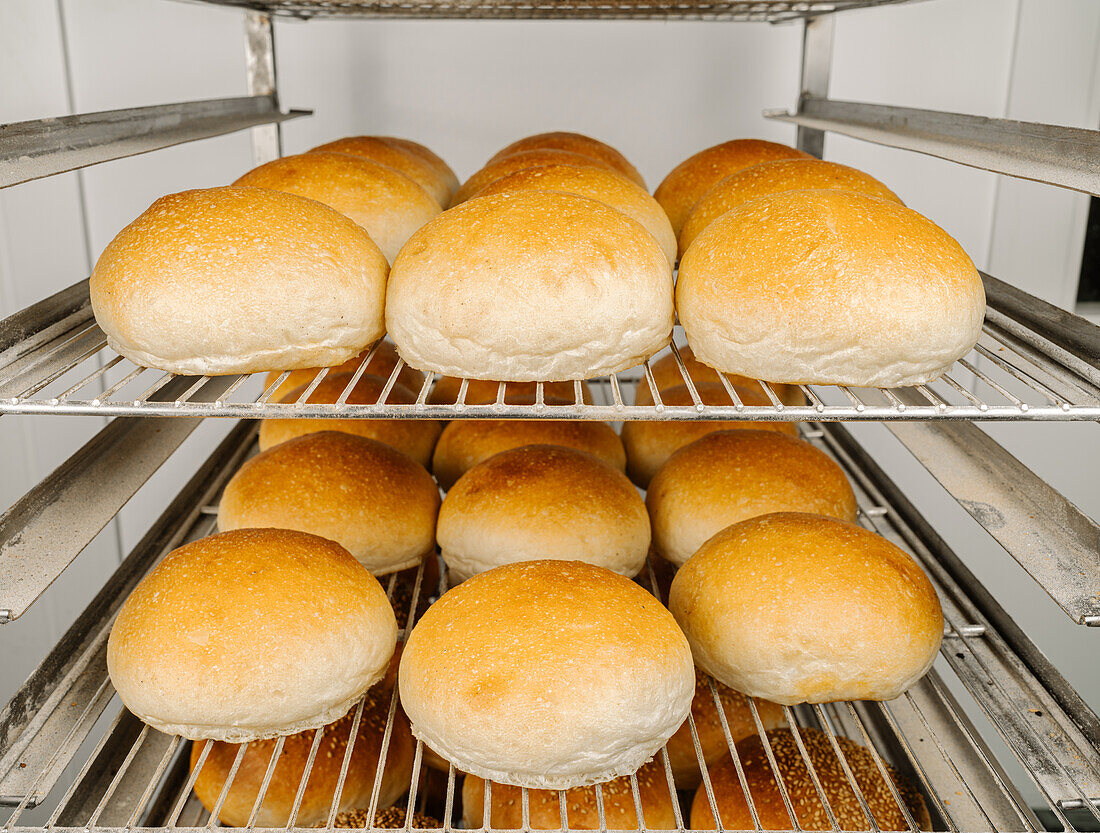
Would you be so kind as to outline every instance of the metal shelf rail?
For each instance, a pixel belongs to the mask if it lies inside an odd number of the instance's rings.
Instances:
[[[840,703],[786,710],[789,725],[822,729],[831,739],[843,734],[872,749],[877,765],[890,761],[920,787],[938,830],[1038,831],[1042,828],[992,751],[984,743],[948,689],[948,679],[961,684],[1028,771],[1049,810],[1067,830],[1100,815],[1100,740],[1095,717],[1080,701],[1062,702],[1053,694],[1066,686],[1051,668],[1035,673],[1025,659],[1034,648],[1019,632],[999,633],[994,622],[1005,613],[981,593],[973,578],[905,501],[889,502],[896,488],[839,426],[813,423],[804,427],[805,437],[841,462],[858,493],[862,524],[912,551],[929,574],[943,602],[947,631],[936,670],[902,698],[888,703]],[[185,742],[145,728],[123,708],[111,719],[113,692],[106,674],[104,649],[110,625],[128,591],[169,549],[212,531],[218,492],[254,445],[254,427],[243,423],[227,438],[0,716],[0,800],[16,807],[0,825],[11,833],[30,833],[43,827],[20,825],[27,807],[46,802],[51,814],[44,828],[67,833],[146,829],[200,829],[211,819],[190,793]],[[424,807],[442,817],[447,831],[455,828],[456,772],[448,772],[446,789],[418,788],[423,749],[418,745],[407,803],[410,808]],[[422,569],[415,576],[390,577],[386,591],[392,595],[406,581],[409,610],[418,612]],[[79,763],[80,773],[68,788],[57,787],[59,773],[71,763]],[[660,596],[661,589],[652,566],[639,580]],[[92,731],[101,717],[108,723],[99,737]],[[663,756],[658,756],[671,786],[675,782]],[[396,693],[389,712],[391,721],[398,705]],[[313,747],[318,748],[323,732],[316,732]],[[681,811],[678,829],[688,829]],[[377,784],[370,809],[377,806]]]

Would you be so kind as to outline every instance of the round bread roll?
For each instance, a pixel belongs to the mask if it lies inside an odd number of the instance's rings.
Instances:
[[[461,186],[452,199],[451,208],[472,198],[489,184],[502,177],[524,169],[557,164],[578,167],[590,167],[611,171],[614,175],[618,175],[608,163],[593,157],[563,150],[547,149],[534,149],[513,154],[487,163],[485,167],[476,172]]]
[[[339,543],[377,577],[417,565],[434,548],[435,528],[440,502],[438,487],[430,474],[410,457],[373,439],[335,431],[319,431],[282,442],[244,463],[227,484],[218,507],[218,529],[223,530],[270,527],[308,532]]]
[[[594,158],[606,163],[644,189],[646,188],[645,181],[631,163],[618,151],[605,143],[582,134],[570,132],[549,132],[526,137],[514,142],[501,150],[490,159],[488,165],[518,153],[539,149],[550,149],[567,151]]]
[[[489,404],[495,402],[498,396],[500,382],[496,380],[469,379],[463,403],[469,405]],[[463,379],[450,376],[443,376],[438,378],[427,399],[427,403],[448,405],[457,403]],[[574,382],[546,382],[543,386],[543,401],[547,403],[556,402],[560,404],[576,402]],[[529,399],[532,403],[537,395],[537,382],[507,382],[504,402],[511,404],[526,404]],[[590,403],[593,399],[587,383],[582,383],[582,401]]]
[[[370,802],[396,677],[396,662],[393,673],[366,692],[364,708],[359,724],[340,798],[340,811],[365,806]],[[321,743],[311,769],[296,820],[297,827],[308,827],[327,820],[335,793],[357,709],[354,705],[347,715],[324,728]],[[314,739],[315,730],[287,736],[254,823],[258,827],[282,827],[288,823]],[[247,745],[218,816],[222,825],[245,828],[269,766],[276,740],[263,740]],[[410,786],[415,745],[405,715],[399,707],[395,712],[378,797],[379,808],[393,804]],[[193,743],[189,763],[193,772],[207,742],[213,745],[194,782],[194,793],[209,811],[215,807],[240,748],[237,744],[217,741]]]
[[[892,700],[928,672],[942,640],[943,620],[939,599],[927,577],[910,556],[884,538],[846,521],[799,513],[777,513],[745,520],[714,535],[680,568],[672,584],[668,605],[691,643],[696,662],[705,671],[737,691],[788,705],[853,700]]]
[[[192,739],[214,739],[238,743],[319,728],[343,716],[385,672],[397,640],[394,614],[378,581],[340,545],[316,536],[291,530],[251,529],[216,534],[175,549],[140,582],[122,606],[109,636],[107,662],[111,680],[125,707],[153,728]]]
[[[410,149],[404,141],[389,137],[369,136],[355,136],[335,140],[314,148],[309,152],[330,152],[346,154],[365,158],[392,168],[412,179],[423,188],[443,207],[447,206],[452,193],[451,178],[441,171],[436,163],[425,159],[423,153]]]
[[[610,206],[638,222],[657,239],[671,264],[676,261],[677,241],[667,217],[660,205],[644,188],[616,173],[596,168],[557,164],[523,169],[498,179],[481,189],[475,196],[481,196],[518,190],[545,190],[566,192],[596,200]]]
[[[627,454],[627,473],[638,486],[647,488],[652,478],[675,451],[707,434],[718,431],[752,429],[783,433],[793,437],[798,437],[797,427],[791,422],[760,422],[741,420],[693,420],[674,421],[628,421],[623,424],[621,437]],[[703,404],[731,406],[733,402],[722,384],[702,382],[694,385]],[[662,400],[665,405],[685,406],[693,404],[690,392],[684,384],[662,391]],[[735,390],[744,404],[752,406],[769,405],[770,401],[759,387],[747,388],[735,386]]]
[[[441,487],[448,490],[467,471],[495,454],[512,449],[530,445],[549,445],[560,446],[588,453],[621,472],[625,471],[626,455],[620,438],[607,423],[584,420],[456,420],[449,423],[441,434],[433,455],[433,472]]]
[[[389,378],[400,359],[394,346],[390,343],[384,341],[375,348],[369,348],[340,365],[330,368],[328,375],[333,375],[356,372],[366,357],[374,349],[374,354],[367,366],[365,373],[385,379]],[[312,382],[321,368],[305,368],[291,371],[285,380],[269,397],[269,401],[280,401],[283,396],[291,390],[305,386]],[[424,374],[403,364],[396,381],[412,392],[418,393],[424,382]],[[265,389],[273,384],[281,375],[283,371],[270,371],[265,378]]]
[[[402,246],[415,231],[443,210],[428,192],[409,177],[390,167],[363,158],[341,153],[312,152],[277,159],[251,170],[236,181],[233,185],[265,188],[317,200],[347,216],[365,229],[391,264]]]
[[[420,158],[431,166],[439,178],[446,186],[451,196],[457,190],[460,183],[452,168],[439,156],[430,149],[424,145],[408,139],[393,137],[379,137],[392,145],[413,155]],[[441,205],[447,206],[447,201],[441,201]]]
[[[544,559],[587,562],[632,578],[642,569],[650,543],[649,520],[640,495],[623,473],[589,453],[553,445],[529,445],[501,452],[471,467],[449,490],[440,510],[437,536],[443,559],[455,579],[460,581],[503,564]]]
[[[601,792],[605,829],[616,830],[659,829],[677,829],[673,804],[676,799],[671,789],[662,763],[658,759],[644,764],[636,774],[643,824],[639,825],[630,776],[620,777],[602,784],[570,789],[564,794],[568,829],[596,830],[601,829],[596,790]],[[493,783],[490,792],[491,829],[520,829],[524,828],[521,787]],[[529,790],[528,795],[528,819],[530,828],[537,830],[562,830],[562,822],[559,792],[551,790]],[[480,828],[484,820],[484,780],[473,775],[465,775],[462,787],[464,821],[466,828]]]
[[[260,188],[224,187],[189,191],[162,197],[114,238],[99,257],[89,282],[91,306],[111,348],[136,364],[185,375],[219,375],[340,364],[383,336],[387,260],[366,232],[352,220],[315,201]]]
[[[868,830],[870,825],[828,737],[818,729],[804,727],[799,729],[800,737],[834,816],[842,830]],[[803,830],[827,830],[833,827],[791,729],[776,729],[767,733],[767,738],[775,756],[781,779]],[[768,830],[785,830],[793,827],[761,738],[757,734],[738,745],[737,752],[761,828]],[[909,830],[909,825],[869,750],[845,737],[837,736],[837,743],[880,830]],[[730,830],[752,830],[755,826],[732,758],[728,757],[708,771],[723,829]],[[890,765],[884,764],[899,794],[920,830],[931,830],[931,820],[926,806],[917,790]],[[690,826],[694,829],[712,830],[717,828],[705,789],[698,789],[692,804]]]
[[[387,326],[400,353],[412,367],[460,377],[514,381],[556,381],[590,378],[634,366],[669,343],[673,323],[671,267],[655,239],[639,224],[600,202],[560,192],[521,191],[478,198],[448,211],[428,224],[411,239],[395,263],[387,293]]]
[[[768,195],[795,190],[837,190],[864,194],[901,204],[901,200],[881,182],[860,170],[836,163],[811,158],[807,159],[785,159],[754,165],[722,179],[709,189],[694,206],[680,234],[680,250],[686,252],[696,237],[719,216],[751,200]]]
[[[679,235],[693,208],[709,189],[725,177],[751,166],[770,161],[793,158],[813,159],[810,155],[789,146],[768,141],[752,139],[739,139],[725,142],[696,153],[675,167],[664,179],[655,191],[654,196],[667,213],[675,233]]]
[[[635,772],[650,759],[688,716],[694,689],[694,672],[689,647],[666,608],[635,583],[608,570],[580,562],[540,561],[506,565],[479,575],[449,591],[426,611],[408,638],[399,669],[401,699],[416,736],[461,770],[495,782],[544,789],[566,789],[605,781]]]
[[[697,358],[714,368],[778,382],[888,387],[922,384],[936,378],[973,347],[981,332],[986,299],[980,275],[959,244],[932,222],[902,205],[872,197],[837,191],[789,191],[751,201],[715,220],[695,241],[681,264],[676,290],[678,315]]]
[[[805,441],[773,431],[741,430],[712,432],[674,452],[647,485],[646,504],[652,524],[654,552],[672,563],[683,564],[713,535],[732,524],[761,515],[777,512],[799,512],[827,516],[854,523],[858,514],[855,496],[842,469],[826,454]]]
[[[691,713],[704,763],[707,768],[730,755],[730,750],[710,685],[713,680],[696,669],[696,692],[692,702]],[[685,721],[669,740],[665,748],[678,790],[696,789],[702,781],[702,773],[689,722]],[[757,733],[748,698],[717,681],[713,681],[731,737],[735,744]],[[782,706],[763,700],[755,700],[757,712],[765,731],[787,725]]]
[[[261,419],[259,434],[259,448],[263,451],[298,436],[323,431],[335,431],[367,437],[401,451],[426,468],[430,465],[432,453],[441,429],[439,421],[415,419],[366,419],[356,418],[338,419],[314,418]],[[353,374],[329,374],[321,381],[306,401],[311,404],[335,402],[353,378]],[[384,389],[386,380],[379,377],[363,374],[345,401],[352,405],[376,404]],[[395,384],[386,399],[386,403],[415,403],[415,395],[400,384]],[[286,393],[279,402],[296,402],[307,387],[303,386]]]

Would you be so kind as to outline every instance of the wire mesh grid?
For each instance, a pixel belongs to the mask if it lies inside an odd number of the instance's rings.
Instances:
[[[1075,830],[1081,815],[1099,821],[1097,763],[1057,748],[1056,733],[1028,727],[1021,743],[1010,743],[1028,717],[1012,712],[1035,711],[1039,701],[1019,703],[1019,695],[988,660],[997,646],[996,634],[966,604],[958,587],[944,582],[944,574],[920,547],[908,546],[927,570],[943,602],[946,625],[944,645],[933,672],[902,697],[889,703],[839,703],[782,709],[829,823],[825,829],[842,830],[807,751],[804,732],[814,729],[824,733],[865,820],[853,829],[882,830],[838,739],[847,737],[869,750],[880,778],[891,764],[920,790],[936,830],[1036,831],[1044,829],[948,689],[947,681],[963,684],[1024,765],[1049,810],[1064,830]],[[206,830],[214,828],[248,745],[240,745],[217,801],[208,810],[192,792],[211,745],[201,741],[195,768],[189,772],[188,742],[150,729],[116,704],[116,710],[95,745],[82,751],[83,761],[70,785],[40,791],[48,796],[36,813],[49,813],[41,823],[21,823],[38,788],[33,788],[0,826],[11,833],[146,830]],[[460,803],[462,774],[452,768],[433,785],[427,777],[425,748],[416,742],[409,788],[396,804],[406,810],[404,828],[450,831],[465,826]],[[860,504],[860,523],[906,547],[913,538],[822,424],[803,426],[804,437],[837,458],[852,479]],[[426,585],[424,567],[382,580],[406,626],[416,621],[428,603],[447,589],[446,571],[442,570],[438,587]],[[274,743],[245,830],[296,829],[299,808],[326,730],[315,731],[287,826],[263,829],[256,821],[284,741]],[[380,785],[400,704],[396,688],[388,697],[384,733],[366,818],[373,819],[380,808]],[[356,707],[327,818],[319,826],[334,828],[364,706],[363,700]],[[713,680],[709,690],[757,831],[763,829],[736,752],[743,738],[734,738]],[[677,829],[689,830],[688,794],[678,790],[666,750],[655,758],[671,796]],[[750,702],[752,724],[772,765],[788,819],[797,818],[758,709]],[[715,799],[694,719],[689,718],[691,740],[703,777],[701,788],[715,817]],[[214,531],[215,501],[200,508],[185,540],[192,540]],[[663,600],[663,587],[652,559],[638,581]],[[637,776],[630,776],[629,787],[641,829],[647,829]],[[919,828],[891,779],[885,780],[911,831]],[[581,829],[570,820],[565,792],[559,792],[560,829]],[[594,787],[599,830],[608,830],[602,787]],[[413,811],[428,812],[442,820],[439,827],[417,827]],[[491,829],[492,784],[484,789],[483,829]],[[522,790],[523,827],[531,830],[530,793]],[[796,819],[789,830],[803,830]],[[99,687],[110,691],[105,676]]]

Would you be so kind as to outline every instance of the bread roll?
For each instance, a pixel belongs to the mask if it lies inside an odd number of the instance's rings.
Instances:
[[[466,471],[496,454],[512,449],[535,444],[561,446],[591,454],[619,471],[625,471],[626,460],[625,451],[618,435],[607,423],[585,420],[455,420],[447,425],[440,436],[433,455],[433,472],[441,487],[448,490]]]
[[[219,375],[340,364],[383,336],[387,265],[385,257],[363,229],[345,216],[315,201],[258,188],[226,187],[187,191],[161,198],[110,242],[94,267],[89,284],[92,310],[111,348],[136,364],[188,375]]]
[[[517,153],[492,161],[475,173],[461,186],[452,199],[451,208],[472,198],[481,190],[499,178],[527,168],[558,164],[576,167],[591,167],[614,172],[614,168],[602,160],[589,156],[562,150],[548,149],[535,149]]]
[[[694,206],[680,234],[680,250],[686,252],[695,238],[712,222],[723,214],[751,200],[768,195],[795,190],[836,190],[865,194],[901,204],[901,200],[882,183],[870,175],[851,167],[817,159],[782,159],[746,168],[719,181],[706,192]]]
[[[226,485],[218,510],[219,530],[272,527],[312,533],[341,544],[374,575],[384,575],[417,565],[434,548],[435,528],[440,502],[438,487],[429,473],[408,456],[373,439],[335,431],[319,431],[283,442],[247,461]]]
[[[851,523],[809,514],[777,513],[742,521],[713,536],[681,567],[672,583],[669,606],[688,638],[698,667],[738,691],[787,705],[852,700],[892,700],[928,672],[942,639],[943,619],[938,598],[926,575],[910,556],[884,538]]]
[[[605,829],[618,830],[640,830],[630,776],[624,776],[602,784],[570,789],[565,792],[566,821],[569,829],[600,830],[600,821],[596,795],[601,791]],[[645,829],[677,829],[673,805],[676,799],[670,787],[663,765],[658,758],[643,765],[635,775]],[[491,813],[491,827],[495,829],[523,829],[522,791],[519,787],[493,783],[490,791]],[[558,791],[531,789],[528,793],[528,819],[530,828],[537,830],[562,830],[562,818]],[[473,775],[465,775],[462,787],[462,801],[465,827],[481,828],[484,818],[484,780]]]
[[[417,736],[461,770],[495,782],[545,789],[566,789],[605,781],[634,772],[655,754],[688,715],[694,688],[694,673],[688,645],[666,608],[637,584],[606,569],[579,562],[541,561],[508,565],[483,573],[452,589],[426,611],[408,639],[399,670],[401,699]]]
[[[467,383],[466,395],[463,399],[464,404],[471,405],[489,404],[495,402],[498,396],[500,382],[496,380],[469,379]],[[427,403],[448,405],[457,403],[463,379],[449,376],[442,376],[437,379],[427,399]],[[537,382],[507,382],[504,402],[511,404],[524,404],[529,400],[533,402],[537,395]],[[576,401],[574,382],[548,382],[543,385],[543,403],[554,401],[560,404]],[[587,383],[582,383],[582,396],[584,402],[591,402],[591,392]]]
[[[396,674],[378,683],[367,692],[340,798],[340,811],[370,805]],[[324,728],[321,743],[311,769],[296,819],[297,827],[308,827],[327,820],[338,783],[357,708],[355,704],[345,716]],[[287,736],[254,823],[258,827],[281,827],[287,825],[316,733],[312,730]],[[268,739],[247,745],[218,816],[222,826],[246,827],[277,741]],[[405,715],[399,706],[395,713],[378,796],[378,807],[392,805],[410,786],[415,745]],[[208,810],[214,809],[240,748],[237,744],[209,741],[213,745],[194,783],[195,794]],[[190,767],[193,772],[207,742],[196,742],[191,748]]]
[[[396,140],[390,137],[368,136],[356,136],[334,140],[314,148],[309,152],[331,152],[347,154],[365,158],[390,167],[412,179],[429,193],[441,206],[446,207],[453,192],[451,178],[436,163],[425,158],[423,153],[410,149],[404,140]]]
[[[424,145],[408,139],[393,137],[380,137],[392,145],[413,155],[420,158],[431,166],[439,178],[446,186],[451,196],[458,189],[460,182],[451,167],[439,156]],[[441,205],[447,206],[447,202],[442,200]]]
[[[596,200],[610,206],[638,222],[655,237],[672,264],[676,261],[677,242],[666,214],[660,205],[644,188],[616,173],[597,168],[555,164],[520,170],[491,182],[473,196],[483,196],[517,190],[545,190],[566,192]]]
[[[399,360],[396,348],[390,343],[385,341],[377,345],[377,349],[369,348],[340,365],[330,368],[327,375],[333,375],[356,372],[368,354],[374,349],[374,353],[364,373],[388,380]],[[269,401],[278,401],[287,393],[293,389],[308,385],[316,376],[321,368],[307,368],[291,371],[285,380],[269,397]],[[405,387],[411,392],[418,394],[424,382],[424,374],[404,364],[398,375],[397,382]],[[270,371],[264,380],[265,388],[271,386],[281,375],[283,371]]]
[[[811,155],[785,145],[756,139],[739,139],[725,142],[696,153],[675,167],[660,184],[653,195],[667,212],[675,234],[679,235],[693,208],[709,189],[727,176],[754,165],[774,160],[795,158],[812,159]]]
[[[691,709],[691,713],[704,763],[707,768],[730,755],[730,749],[711,687],[711,678],[696,670],[696,688]],[[689,722],[685,721],[666,744],[666,751],[678,790],[696,789],[702,781],[702,774]],[[718,694],[731,738],[736,744],[748,737],[756,735],[757,729],[747,697],[714,680],[714,687]],[[758,716],[766,730],[787,725],[782,706],[764,700],[756,700]]]
[[[636,222],[597,201],[559,192],[523,191],[478,198],[444,213],[416,233],[396,260],[387,292],[387,326],[400,353],[412,367],[453,376],[512,381],[556,381],[589,378],[632,367],[668,343],[672,331],[671,268],[655,239]]]
[[[675,421],[629,421],[624,423],[621,436],[627,455],[627,473],[638,486],[646,488],[654,475],[675,451],[707,434],[717,431],[751,429],[778,432],[797,438],[797,428],[790,422],[758,422],[742,420],[692,420]],[[732,400],[722,384],[702,382],[694,385],[703,404],[732,406]],[[680,406],[694,405],[689,391],[685,384],[665,390],[662,394],[663,404]],[[734,387],[743,404],[752,406],[769,405],[770,401],[758,386],[754,389]]]
[[[720,370],[787,383],[891,387],[921,384],[937,377],[972,348],[980,335],[986,302],[981,278],[962,248],[934,223],[898,203],[841,191],[790,191],[751,201],[715,220],[695,241],[681,264],[676,291],[678,315],[698,359]]]
[[[582,134],[567,132],[549,132],[526,137],[514,142],[501,150],[488,161],[491,164],[505,157],[536,149],[551,149],[567,151],[598,159],[606,163],[644,189],[646,185],[640,174],[620,152],[605,143]]]
[[[396,625],[392,609],[378,581],[341,546],[320,537],[290,530],[252,529],[220,533],[175,549],[138,584],[119,612],[108,641],[107,661],[110,678],[125,707],[159,731],[191,738],[243,742],[319,728],[341,717],[385,672],[396,643]]]
[[[830,457],[807,442],[774,431],[742,430],[712,432],[674,452],[649,483],[645,501],[652,523],[654,552],[674,564],[684,564],[708,538],[730,525],[746,519],[776,512],[800,512],[827,516],[854,523],[858,514],[855,496],[842,469]]]
[[[407,419],[315,418],[262,419],[259,432],[259,446],[262,451],[298,436],[321,431],[338,431],[365,437],[381,442],[406,454],[426,468],[430,464],[432,452],[442,427],[436,420]],[[353,374],[330,374],[323,379],[308,398],[307,403],[335,403],[353,378]],[[355,405],[376,404],[384,389],[385,380],[365,373],[358,381],[346,400],[347,404]],[[410,404],[415,401],[414,393],[396,383],[384,402]],[[280,401],[293,403],[304,393],[306,385],[286,393]]]
[[[624,474],[592,455],[573,449],[550,445],[530,445],[501,452],[470,468],[449,490],[440,511],[437,535],[442,557],[455,580],[462,580],[503,564],[544,559],[587,562],[632,578],[642,569],[650,543],[649,520],[640,495]]]
[[[766,734],[776,759],[780,777],[803,830],[827,830],[833,827],[791,729],[776,729]],[[805,727],[799,729],[801,739],[836,820],[842,830],[868,830],[870,825],[828,737],[819,730]],[[760,736],[754,736],[739,744],[737,752],[761,827],[766,830],[785,830],[793,827]],[[909,826],[880,771],[871,752],[848,738],[837,736],[837,743],[880,830],[908,830]],[[714,796],[724,830],[752,830],[755,826],[733,760],[728,757],[708,771]],[[917,790],[890,765],[884,764],[898,792],[920,829],[931,829],[929,813]],[[693,829],[716,830],[713,813],[705,789],[698,789],[692,805],[690,825]]]

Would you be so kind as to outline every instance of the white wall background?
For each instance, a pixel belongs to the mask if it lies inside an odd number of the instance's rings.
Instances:
[[[793,142],[793,128],[762,119],[761,109],[795,103],[801,30],[797,25],[624,22],[411,22],[279,23],[276,37],[283,104],[316,109],[316,116],[285,125],[285,150],[290,154],[344,134],[367,132],[410,136],[435,148],[464,177],[500,147],[519,136],[548,129],[580,130],[610,141],[631,158],[653,188],[681,158],[730,137],[752,136]],[[1096,128],[1100,123],[1100,4],[1087,0],[932,0],[907,6],[841,14],[837,20],[832,96]],[[241,12],[161,0],[6,0],[0,8],[0,123],[64,114],[245,93]],[[164,192],[229,182],[250,167],[250,145],[246,133],[186,145],[0,191],[0,317],[85,277],[99,252],[116,232]],[[1073,304],[1086,208],[1084,197],[908,153],[830,136],[825,157],[865,168],[958,238],[980,267],[1064,307]],[[1096,707],[1100,704],[1099,634],[1075,627],[878,425],[858,430],[966,560]],[[0,630],[0,703],[24,679],[228,426],[213,421],[201,428],[28,614]],[[1028,425],[991,427],[990,432],[1095,517],[1100,516],[1100,438],[1094,425]],[[0,418],[0,506],[7,506],[103,425],[93,418]]]

